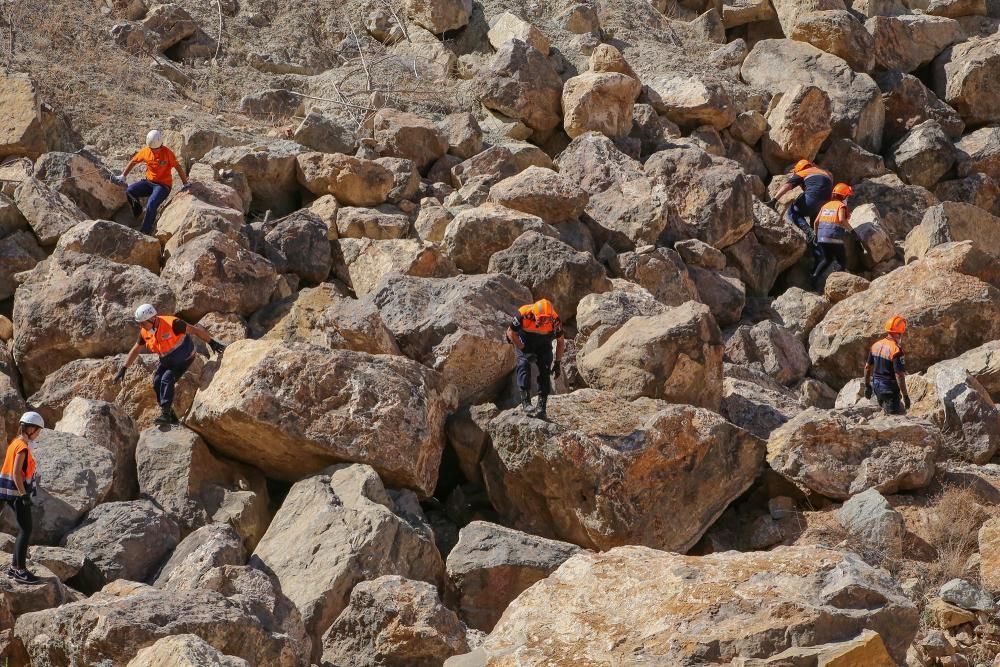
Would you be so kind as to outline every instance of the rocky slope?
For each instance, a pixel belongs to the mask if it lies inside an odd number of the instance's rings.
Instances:
[[[2,9],[0,168],[0,436],[11,439],[24,409],[39,410],[50,427],[36,445],[42,478],[29,561],[43,582],[31,588],[0,575],[0,648],[9,665],[500,666],[513,665],[881,665],[993,667],[1000,657],[1000,245],[1000,3],[994,0],[402,0],[59,3],[59,12],[27,0]],[[833,266],[813,291],[806,238],[782,216],[797,192],[768,207],[791,162],[810,158],[854,187],[848,266]],[[230,345],[221,356],[204,350],[177,387],[178,426],[155,428],[151,354],[113,381],[136,335],[131,312],[143,301],[203,326]],[[567,354],[545,422],[516,410],[513,350],[502,337],[516,307],[542,297],[553,301],[567,326]],[[192,174],[193,188],[173,192],[161,210],[155,237],[143,235],[111,179],[154,125]],[[884,417],[860,390],[863,355],[891,314],[905,316],[911,411]],[[12,551],[16,527],[9,512],[0,515],[0,550]]]

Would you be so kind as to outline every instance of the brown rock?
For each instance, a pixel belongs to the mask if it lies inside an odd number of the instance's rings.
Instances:
[[[964,33],[959,23],[952,19],[928,15],[912,14],[905,14],[897,16],[874,16],[865,23],[867,28],[874,38],[876,65],[880,70],[910,72],[930,62],[948,46],[964,39]]]
[[[357,147],[357,137],[355,132],[339,122],[314,111],[309,111],[294,132],[293,139],[298,143],[310,149],[324,153],[330,153],[353,154]]]
[[[0,239],[0,298],[7,299],[14,295],[18,285],[17,274],[33,269],[38,263],[47,257],[45,250],[39,245],[36,236],[29,231],[20,230]]]
[[[342,205],[369,207],[384,203],[395,182],[390,171],[376,162],[341,154],[313,153],[303,153],[296,157],[299,182],[311,192],[317,195],[332,194]]]
[[[588,201],[588,195],[568,178],[552,170],[531,166],[519,174],[503,180],[490,189],[489,202],[541,218],[546,223],[553,224],[577,218],[581,215]]]
[[[338,238],[342,239],[351,238],[367,238],[377,240],[399,239],[405,237],[408,233],[412,222],[399,208],[384,203],[376,208],[345,207],[338,209],[337,220]]]
[[[268,143],[214,148],[202,157],[202,161],[217,170],[230,170],[244,176],[252,193],[251,210],[262,214],[270,209],[274,215],[283,215],[298,209],[300,202],[297,174],[297,155],[308,151],[295,142],[278,140]]]
[[[449,145],[448,152],[464,160],[472,157],[482,151],[483,141],[482,131],[475,116],[470,113],[455,113],[447,116],[440,121],[439,126],[446,137]]]
[[[995,180],[1000,180],[1000,128],[994,127],[984,127],[969,133],[955,144],[958,150],[957,165],[957,172],[960,178],[978,172],[985,174]]]
[[[0,132],[0,157],[15,156],[27,156],[33,159],[44,153],[47,147],[42,125],[40,102],[34,82],[27,77],[17,75],[0,77],[0,103],[5,110],[7,121]]]
[[[458,269],[466,273],[485,273],[491,258],[496,252],[509,248],[520,235],[527,231],[535,231],[555,237],[558,233],[536,216],[491,204],[486,204],[475,208],[459,211],[446,229],[441,245],[442,249],[452,260]]]
[[[906,237],[905,248],[906,261],[909,262],[923,257],[934,247],[947,243],[965,241],[972,241],[979,249],[994,255],[1000,254],[995,245],[996,234],[1000,231],[1000,218],[992,215],[972,205],[952,202],[946,202],[928,209],[921,224],[913,229]]]
[[[683,128],[692,128],[703,125],[710,125],[718,129],[726,128],[733,123],[737,114],[737,109],[727,89],[717,82],[686,74],[678,73],[674,75],[660,75],[646,81],[644,88],[646,95],[657,112],[665,116]]]
[[[49,188],[42,182],[34,178],[29,178],[20,184],[15,191],[13,197],[18,209],[27,221],[41,244],[46,247],[53,247],[61,235],[80,222],[86,219],[86,214],[66,196]]]
[[[1000,185],[988,175],[977,172],[960,179],[939,182],[934,191],[935,196],[942,202],[952,201],[970,204],[996,215],[1000,215]]]
[[[160,272],[160,244],[158,240],[119,224],[105,220],[92,220],[77,224],[60,237],[56,247],[59,252],[73,252],[97,255],[116,263],[140,266],[155,274]]]
[[[885,141],[894,142],[903,137],[909,130],[927,120],[937,120],[950,138],[957,139],[961,137],[966,125],[956,111],[942,101],[915,76],[897,71],[875,73],[874,77],[881,90],[885,108]]]
[[[374,291],[383,277],[392,273],[419,277],[446,278],[457,274],[457,269],[450,259],[442,253],[436,245],[408,239],[374,241],[367,239],[343,239],[340,244],[347,268],[347,282],[359,297]]]
[[[1000,97],[990,82],[995,81],[1000,72],[1000,58],[997,53],[1000,36],[994,35],[984,38],[975,38],[953,45],[942,52],[934,62],[933,69],[934,90],[940,98],[954,108],[967,124],[974,125],[993,123],[1000,119]],[[951,19],[937,19],[944,22]]]
[[[620,138],[628,135],[632,128],[632,117],[633,105],[641,90],[640,82],[631,76],[615,72],[588,72],[568,79],[563,87],[562,106],[565,132],[572,138],[589,131],[596,131],[613,138]]]
[[[786,166],[800,159],[813,159],[831,131],[831,101],[826,92],[815,86],[798,86],[772,99],[767,115],[768,128],[762,144],[764,161],[771,173],[784,173]]]
[[[461,28],[468,24],[472,10],[471,0],[405,0],[404,6],[407,16],[415,23],[436,34]]]
[[[128,662],[127,667],[249,667],[249,663],[241,658],[226,656],[196,635],[190,634],[182,634],[162,638],[138,652],[134,658]]]
[[[303,284],[317,284],[326,280],[332,267],[331,249],[328,240],[328,228],[320,218],[309,210],[301,210],[282,218],[256,222],[251,225],[255,251],[269,260],[277,272],[283,274],[295,274]]]
[[[177,194],[164,207],[157,222],[156,237],[163,245],[165,255],[169,257],[182,245],[198,237],[213,231],[219,232],[243,247],[249,248],[250,243],[246,233],[243,213],[240,206],[231,206],[235,201],[211,196],[210,191],[198,184],[189,191]],[[233,193],[232,188],[225,188]]]
[[[530,23],[508,11],[506,11],[491,21],[490,29],[487,34],[487,38],[494,49],[500,50],[507,41],[516,39],[526,42],[545,56],[549,55],[550,42],[542,32]]]
[[[512,118],[523,121],[532,130],[545,132],[555,127],[560,121],[560,102],[563,84],[561,79],[542,53],[527,43],[518,39],[513,39],[504,43],[495,55],[488,69],[478,72],[475,81],[477,95],[484,106]]]
[[[983,587],[990,592],[995,593],[1000,592],[1000,541],[1000,520],[992,519],[983,524],[978,533],[978,545],[981,558],[980,565],[980,577]]]
[[[886,175],[869,179],[853,184],[854,194],[847,201],[852,210],[852,226],[858,224],[853,218],[861,218],[884,230],[888,235],[890,241],[902,241],[911,230],[918,225],[927,209],[939,203],[934,195],[925,188],[915,185],[907,185],[894,174],[890,173]],[[870,214],[859,216],[862,204],[873,204],[877,217]],[[864,244],[864,237],[859,235]]]
[[[52,152],[40,156],[34,166],[34,175],[53,190],[65,195],[74,202],[90,217],[97,219],[110,219],[126,202],[124,188],[113,183],[110,178],[116,174],[99,162],[101,161],[88,151],[74,153]]]
[[[699,300],[697,287],[691,279],[687,268],[677,252],[666,248],[645,247],[636,252],[621,253],[611,263],[613,271],[619,276],[646,289],[658,301],[669,306],[678,306],[690,300]]]
[[[59,420],[55,425],[55,430],[80,436],[95,445],[106,449],[111,453],[113,462],[112,483],[106,497],[109,501],[134,499],[138,497],[138,486],[135,467],[135,450],[138,439],[138,432],[132,419],[116,404],[77,396],[66,405]]]
[[[377,150],[381,156],[401,158],[411,160],[419,171],[423,171],[436,160],[447,152],[449,147],[448,138],[435,123],[413,114],[386,107],[381,109],[375,114],[373,130]]]
[[[861,277],[845,272],[836,272],[826,277],[824,289],[824,296],[831,304],[835,304],[869,288],[870,282]]]
[[[765,320],[751,326],[747,325],[740,326],[728,339],[725,346],[725,357],[727,361],[761,371],[785,386],[795,385],[803,379],[809,368],[809,358],[805,347],[800,340],[790,331],[772,321]]]
[[[938,122],[933,120],[929,120],[916,126],[898,143],[889,150],[889,165],[905,182],[930,189],[949,172],[955,161],[955,148]]]
[[[231,525],[224,523],[209,523],[193,531],[183,539],[157,574],[154,584],[157,588],[168,590],[199,590],[203,578],[214,568],[229,565],[243,566],[246,562],[247,554],[241,537]]]

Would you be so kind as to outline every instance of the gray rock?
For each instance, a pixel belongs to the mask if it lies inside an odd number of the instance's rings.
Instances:
[[[885,551],[886,555],[891,558],[900,558],[902,554],[903,538],[906,531],[903,517],[891,507],[885,499],[876,489],[872,488],[849,499],[835,514],[836,519],[852,538],[860,539],[866,546]]]
[[[244,565],[248,557],[241,537],[229,524],[213,523],[201,527],[183,539],[157,574],[154,583],[156,587],[168,590],[197,590],[200,586],[200,579],[213,568],[229,565]]]
[[[990,611],[996,606],[993,598],[981,588],[963,579],[953,579],[942,585],[938,596],[944,601],[967,610],[980,611]]]

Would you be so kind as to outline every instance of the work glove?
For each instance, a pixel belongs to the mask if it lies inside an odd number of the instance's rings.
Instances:
[[[557,359],[553,362],[551,371],[552,375],[559,377],[561,370],[561,360]]]
[[[26,494],[16,498],[16,501],[20,503],[21,506],[25,507],[29,507],[33,506],[33,502],[30,495]]]
[[[869,383],[865,385],[864,394],[865,398],[867,399],[871,399],[873,394],[873,390],[871,384]]]
[[[185,192],[190,190],[191,186],[191,184],[189,183],[185,183],[181,188],[181,192]]]
[[[122,175],[111,176],[111,182],[117,185],[122,186],[126,185],[126,180]]]
[[[904,409],[908,411],[909,410],[911,406],[911,402],[909,397],[908,395],[902,397],[902,402]]]
[[[219,341],[213,338],[208,343],[208,345],[215,353],[220,354],[225,350],[226,346]]]
[[[113,379],[114,384],[119,384],[124,378],[127,370],[125,366],[122,366],[116,374]]]
[[[763,200],[763,204],[769,207],[773,208],[777,205],[777,200],[773,197],[771,197],[764,201]]]

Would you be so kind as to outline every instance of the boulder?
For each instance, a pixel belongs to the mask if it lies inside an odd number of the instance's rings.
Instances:
[[[180,316],[196,321],[209,312],[234,312],[246,317],[267,304],[276,286],[278,277],[273,264],[263,257],[246,249],[221,233],[213,231],[198,237],[182,246],[169,259],[162,270],[162,278],[179,297],[176,310]],[[322,243],[327,243],[324,233]]]
[[[18,230],[5,237],[0,238],[0,299],[8,299],[14,295],[18,287],[17,274],[31,270],[40,262],[46,259],[47,253],[39,244],[35,235],[28,230]]]
[[[869,72],[875,65],[875,41],[863,23],[843,7],[840,2],[823,4],[838,4],[842,7],[809,12],[801,17],[795,24],[788,36],[792,40],[807,42],[823,51],[844,59],[852,69],[858,72]]]
[[[211,166],[216,170],[231,170],[244,176],[252,194],[251,211],[262,214],[270,209],[273,215],[284,215],[298,209],[300,202],[297,174],[297,155],[307,152],[303,147],[293,141],[275,140],[268,143],[214,148],[204,155],[201,161]]]
[[[514,368],[514,349],[505,339],[505,328],[520,306],[532,302],[532,293],[507,275],[502,274],[470,275],[445,279],[402,276],[392,276],[385,279],[370,296],[370,302],[376,306],[386,326],[398,342],[403,354],[439,372],[444,380],[455,388],[461,403],[492,397]]]
[[[154,36],[157,48],[160,52],[164,52],[185,40],[194,36],[199,29],[198,24],[184,8],[174,3],[166,3],[153,7],[146,15],[142,22],[143,28]]]
[[[61,417],[54,427],[56,431],[73,434],[109,451],[112,458],[112,486],[106,495],[105,500],[131,500],[137,497],[138,491],[135,463],[135,451],[138,435],[135,424],[122,408],[113,403],[76,396],[66,405]]]
[[[395,206],[384,204],[374,208],[348,207],[339,208],[337,216],[337,235],[340,239],[355,238],[367,238],[375,240],[401,239],[408,235],[411,225],[411,221],[408,216]]]
[[[688,301],[699,299],[698,290],[679,254],[672,249],[647,246],[635,252],[622,253],[612,260],[611,267],[616,275],[645,289],[656,300],[668,306],[678,306]]]
[[[972,349],[952,359],[930,366],[927,371],[927,375],[930,376],[944,366],[953,366],[965,370],[979,382],[995,401],[1000,399],[1000,345],[1000,341],[991,341]]]
[[[991,518],[982,525],[978,533],[978,545],[981,558],[979,571],[981,585],[988,591],[994,594],[1000,592],[1000,552],[1000,518]]]
[[[252,336],[288,342],[302,342],[331,349],[345,349],[374,354],[399,354],[399,348],[392,333],[386,326],[376,306],[369,300],[356,300],[341,294],[331,283],[324,283],[315,288],[305,288],[287,299],[274,303],[257,313],[250,321]]]
[[[534,231],[526,231],[517,238],[510,247],[493,254],[489,261],[488,272],[493,273],[504,273],[531,290],[534,299],[546,298],[554,304],[562,319],[569,321],[574,317],[579,300],[590,293],[607,291],[611,289],[611,284],[602,265],[589,253],[576,251],[571,247],[558,240]]]
[[[86,574],[86,587],[95,590],[114,580],[144,581],[156,573],[160,565],[180,542],[178,526],[160,509],[148,500],[105,502],[91,510],[82,523],[65,537],[63,546],[83,552],[93,566]]]
[[[449,657],[467,652],[470,648],[466,636],[467,629],[455,613],[442,604],[433,585],[394,575],[386,575],[373,580],[358,583],[351,592],[350,602],[323,637],[323,664],[328,665],[351,665],[357,667],[438,667]]]
[[[386,490],[375,471],[364,465],[341,465],[304,479],[293,485],[252,557],[251,564],[277,578],[282,591],[300,611],[308,634],[313,640],[313,661],[318,662],[323,636],[349,603],[351,592],[357,584],[391,574],[439,585],[443,578],[443,564],[416,498],[411,492],[391,492]]]
[[[512,176],[532,165],[547,168],[554,167],[551,158],[536,146],[522,142],[510,142],[493,146],[467,159],[452,169],[453,185],[460,187],[485,176],[491,185],[507,177]]]
[[[12,198],[6,194],[6,190],[0,193],[0,238],[5,237],[17,231],[30,231],[30,227],[27,221],[17,208],[16,204]],[[4,166],[0,164],[0,175],[6,177]]]
[[[861,224],[853,218],[857,218],[863,204],[873,204],[877,218],[870,214],[862,216],[864,220],[880,227],[886,232],[891,241],[903,241],[910,230],[918,225],[927,209],[939,203],[934,195],[925,188],[917,185],[907,185],[894,174],[890,173],[884,176],[867,179],[853,185],[854,193],[847,201],[852,211],[852,226]]]
[[[798,2],[791,0],[771,0],[782,31],[786,34],[791,34],[801,21],[815,12],[841,10],[844,6],[841,0],[806,0]]]
[[[790,332],[803,342],[807,341],[811,331],[822,319],[831,306],[830,302],[823,296],[795,287],[791,287],[772,301],[771,308],[775,314],[774,321]]]
[[[41,106],[36,84],[27,76],[4,76],[0,80],[0,99],[8,119],[0,133],[0,157],[17,156],[27,156],[34,159],[47,150],[47,143],[43,128]]]
[[[619,279],[612,279],[613,291],[592,294],[583,298],[578,305],[576,320],[578,349],[581,348],[587,337],[596,332],[602,335],[609,335],[620,328],[634,316],[653,316],[663,314],[669,310],[669,306],[656,299],[649,291],[633,283]]]
[[[904,182],[932,189],[940,179],[948,173],[955,161],[955,150],[954,146],[938,122],[934,120],[929,120],[916,126],[902,139],[890,149],[888,164],[900,177]]]
[[[829,143],[822,154],[818,158],[817,163],[823,168],[837,175],[838,179],[846,183],[855,183],[867,178],[885,175],[889,171],[886,167],[882,156],[866,150],[849,139],[836,139]]]
[[[866,21],[866,27],[874,39],[876,68],[890,72],[894,70],[909,73],[930,62],[950,45],[963,40],[965,36],[960,23],[952,19],[924,14],[905,14],[896,16],[874,16]]]
[[[992,177],[980,172],[976,172],[963,178],[939,182],[934,191],[935,196],[942,202],[951,201],[971,204],[1000,217],[1000,186]]]
[[[578,554],[514,602],[478,652],[447,662],[447,666],[484,666],[511,654],[527,655],[524,665],[571,663],[583,660],[593,663],[697,664],[710,654],[719,665],[734,659],[767,658],[790,648],[852,639],[868,628],[879,632],[895,662],[902,662],[918,627],[918,611],[886,572],[868,565],[856,555],[816,546],[786,547],[746,553],[731,551],[700,556],[687,556],[628,545],[603,553]],[[542,628],[565,628],[555,635]],[[720,619],[719,609],[729,611]]]
[[[613,180],[592,182],[593,173],[579,174],[572,172],[575,177],[582,177],[592,189],[585,213],[590,219],[588,223],[594,231],[598,241],[606,242],[618,251],[632,250],[636,247],[656,243],[674,216],[666,189],[643,174],[639,163],[620,153],[621,158],[629,163]],[[574,148],[572,143],[564,154]],[[607,148],[618,152],[612,145]]]
[[[923,258],[873,281],[867,289],[833,306],[824,319],[810,334],[809,347],[814,376],[837,388],[858,375],[868,347],[883,334],[885,320],[896,314],[902,314],[908,322],[905,351],[908,372],[920,371],[933,363],[954,357],[969,349],[1000,337],[995,303],[1000,294],[997,287],[996,260],[976,248],[969,242],[947,244],[933,249]],[[952,322],[961,322],[963,326],[953,326]],[[912,285],[920,285],[920,290],[913,290]]]
[[[73,201],[63,194],[51,189],[38,179],[31,177],[23,181],[14,192],[13,197],[19,211],[27,221],[41,244],[48,248],[54,247],[60,236],[78,223],[86,219],[86,215]]]
[[[753,227],[752,181],[734,161],[714,156],[692,145],[676,145],[652,155],[645,163],[644,170],[654,184],[662,186],[676,211],[677,222],[668,226],[661,238],[669,243],[694,237],[721,249],[739,240]]]
[[[249,549],[253,548],[264,534],[270,519],[269,498],[265,477],[257,470],[216,458],[197,434],[187,428],[177,427],[166,431],[156,428],[145,429],[140,436],[136,449],[138,480],[141,497],[151,500],[178,526],[182,537],[209,523],[230,523]]]
[[[160,214],[155,231],[156,237],[163,245],[164,255],[169,256],[175,253],[179,247],[198,237],[214,231],[221,233],[242,247],[250,247],[242,207],[230,205],[236,203],[231,200],[226,201],[210,196],[205,188],[201,188],[199,183],[186,192],[179,193],[169,200]]]
[[[495,204],[530,215],[536,216],[548,224],[554,224],[578,218],[583,212],[590,197],[567,177],[549,169],[531,166],[518,174],[503,180],[490,188],[489,201]]]
[[[449,145],[447,136],[434,122],[413,114],[387,107],[378,110],[373,117],[373,130],[376,150],[383,157],[393,157],[411,160],[419,171],[423,171],[448,151]],[[429,7],[436,3],[425,2]]]
[[[582,550],[576,545],[540,537],[484,521],[474,521],[461,529],[458,542],[449,554],[446,563],[448,579],[448,600],[468,626],[488,633],[492,630],[507,607],[524,591],[537,582],[547,577],[569,558]]]
[[[731,375],[730,369],[735,368],[727,364],[726,375],[723,380],[720,413],[731,422],[758,437],[766,440],[774,430],[798,414],[804,408],[795,392],[773,381],[758,382],[753,373],[742,371]]]
[[[734,122],[738,110],[726,86],[714,80],[688,72],[677,72],[645,77],[643,90],[650,103],[657,112],[683,128],[690,129],[704,125],[709,125],[720,130],[726,128]]]
[[[976,37],[953,45],[943,51],[933,62],[933,87],[938,97],[955,109],[967,125],[978,125],[997,122],[1000,118],[1000,94],[992,84],[1000,74],[1000,55],[998,51],[1000,35],[994,34],[988,37]]]
[[[730,272],[734,272],[745,284],[748,292],[752,295],[762,297],[769,294],[774,285],[779,273],[779,258],[771,248],[760,241],[755,232],[751,231],[734,244],[726,247],[724,252]]]
[[[384,203],[394,185],[393,175],[389,170],[377,162],[343,154],[310,152],[300,154],[296,158],[298,182],[315,195],[333,195],[342,205],[369,207]]]
[[[168,590],[197,590],[201,579],[213,568],[229,565],[244,565],[248,557],[241,537],[232,526],[224,523],[209,523],[195,530],[183,539],[157,574],[154,583],[157,588]]]
[[[984,127],[969,133],[956,143],[957,155],[956,171],[959,177],[963,177],[978,173],[984,174],[996,181],[1000,181],[1000,127]]]
[[[424,200],[413,224],[413,230],[420,240],[438,244],[443,241],[447,227],[454,218],[452,211],[447,208]]]
[[[740,279],[732,275],[732,271],[722,273],[692,265],[688,270],[691,279],[697,288],[699,300],[708,306],[718,325],[723,328],[731,326],[740,321],[746,302],[746,287]]]
[[[746,24],[772,20],[776,18],[775,12],[769,0],[727,0],[722,4],[721,16],[726,30]]]
[[[799,159],[813,159],[832,130],[831,123],[832,103],[826,92],[819,87],[811,86],[796,86],[788,91],[773,97],[766,116],[768,127],[762,143],[764,161],[771,173],[784,173],[787,166]]]
[[[231,343],[209,384],[198,392],[186,422],[217,451],[266,471],[270,477],[294,481],[336,462],[351,461],[370,463],[390,485],[410,487],[429,497],[434,488],[444,442],[444,421],[452,401],[440,375],[412,361],[396,356],[373,355],[345,350],[331,350],[304,343],[288,343],[277,340],[245,341]],[[292,366],[301,370],[292,376],[285,370]],[[310,390],[301,391],[306,382]]]
[[[165,591],[130,581],[117,581],[87,599],[19,617],[14,630],[16,646],[32,664],[99,664],[125,667],[138,651],[165,637],[193,634],[210,644],[221,654],[240,657],[250,665],[272,665],[276,667],[295,667],[307,662],[300,640],[264,621],[262,612],[243,608],[237,597],[227,598],[215,591]],[[69,643],[64,640],[66,628],[77,628],[79,641]],[[180,652],[166,664],[179,665],[184,654]],[[212,664],[198,662],[199,667]]]
[[[835,272],[827,276],[824,287],[824,296],[830,304],[834,304],[865,290],[869,287],[870,282],[862,277],[845,272]]]
[[[936,16],[943,16],[951,18],[959,18],[967,16],[986,16],[988,12],[988,6],[986,0],[929,0],[927,3],[926,13]]]
[[[6,576],[0,582],[0,626],[7,637],[11,636],[11,631],[17,619],[23,615],[54,608],[81,599],[81,595],[67,586],[41,563],[29,556],[28,562],[30,569],[34,570],[40,580],[35,584],[24,584]],[[10,644],[8,639],[8,654]]]
[[[630,402],[607,392],[586,389],[549,397],[549,422],[523,416],[516,410],[503,411],[486,426],[491,441],[481,466],[490,498],[506,525],[540,536],[564,540],[587,548],[606,549],[623,544],[644,544],[682,552],[692,547],[732,500],[739,496],[755,478],[762,458],[761,441],[705,409],[644,398]]]
[[[851,211],[849,222],[854,232],[854,238],[858,243],[863,253],[861,259],[864,266],[872,267],[896,257],[896,246],[893,238],[887,229],[880,212],[875,204],[862,204]],[[905,218],[897,223],[907,225],[911,223]],[[926,190],[920,188],[922,192],[929,194]],[[907,218],[911,213],[907,211]],[[890,205],[887,201],[885,207]]]
[[[725,357],[727,361],[749,367],[767,374],[780,383],[787,386],[795,385],[803,379],[809,368],[809,357],[806,349],[801,340],[791,331],[768,319],[757,324],[740,326],[728,339],[725,346]]]
[[[472,13],[472,0],[405,0],[403,4],[407,16],[416,24],[425,28],[435,34],[439,34],[464,27],[468,24]]]
[[[277,272],[283,274],[291,273],[299,277],[302,283],[310,285],[320,283],[328,278],[332,265],[331,249],[328,240],[328,227],[318,216],[308,210],[300,210],[285,217],[274,220],[263,220],[252,225],[255,251],[269,260]]]
[[[561,100],[563,83],[556,71],[542,53],[526,42],[519,39],[511,39],[500,47],[488,67],[476,73],[474,84],[477,97],[486,108],[523,122],[530,130],[546,132],[557,126],[561,119]]]
[[[973,205],[953,202],[944,202],[927,210],[920,225],[916,227],[907,235],[905,243],[905,256],[907,262],[922,258],[934,247],[951,242],[970,241],[983,251],[994,255],[999,254],[994,241],[1000,229],[1000,217],[994,216]]]
[[[510,246],[525,231],[538,231],[553,236],[557,236],[557,232],[536,216],[491,204],[460,211],[447,226],[441,245],[442,249],[454,262],[457,268],[466,273],[486,273],[491,255]]]
[[[568,79],[564,85],[562,96],[562,106],[564,128],[567,135],[573,138],[589,131],[596,131],[612,138],[626,137],[632,129],[633,105],[641,90],[641,83],[634,77],[619,72],[588,72]]]
[[[411,23],[406,30],[409,39],[400,40],[390,46],[389,52],[397,61],[408,63],[407,69],[416,68],[418,78],[431,82],[444,82],[453,77],[458,69],[458,59],[454,51],[443,43],[433,32]]]
[[[899,416],[876,415],[862,418],[867,413],[841,409],[830,411],[809,408],[773,432],[767,442],[767,460],[772,469],[809,490],[833,499],[844,500],[870,489],[886,494],[922,488],[929,484],[934,474],[934,460],[942,445],[941,433],[928,422],[916,421]]]
[[[356,151],[358,141],[356,133],[345,125],[316,111],[309,111],[293,133],[293,140],[309,149],[323,153],[337,153],[350,155]]]
[[[939,595],[942,600],[948,603],[953,604],[963,609],[977,611],[991,611],[994,607],[993,597],[977,586],[963,579],[952,579],[944,584],[940,589]]]
[[[128,663],[125,667],[251,667],[244,659],[225,655],[193,633],[165,637],[142,649]]]
[[[398,206],[405,200],[416,200],[421,182],[421,178],[415,164],[412,160],[396,157],[383,157],[375,160],[393,174],[394,187],[387,196],[387,202]]]
[[[487,34],[487,38],[494,49],[499,50],[508,40],[517,39],[526,42],[536,49],[545,56],[549,55],[550,44],[544,34],[533,25],[508,11],[507,10],[491,21],[490,29]]]
[[[942,101],[915,76],[896,71],[874,73],[874,78],[882,92],[883,101],[885,105],[885,124],[884,141],[894,143],[900,139],[914,127],[928,120],[937,120],[949,138],[956,139],[961,138],[966,125],[955,110]]]
[[[807,664],[844,665],[856,664],[868,667],[891,667],[898,664],[889,653],[879,633],[869,630],[865,630],[852,640],[826,643],[809,647],[792,647],[767,659],[743,661],[746,667],[767,667],[771,665]],[[859,7],[863,2],[871,2],[871,0],[858,0]]]
[[[748,83],[774,94],[798,85],[819,87],[829,95],[832,105],[832,138],[848,138],[865,148],[877,152],[881,146],[884,111],[880,91],[869,75],[854,72],[844,60],[808,44],[791,40],[766,39],[756,43],[740,68],[742,78]]]
[[[52,189],[66,196],[83,210],[87,216],[97,219],[110,219],[126,202],[124,189],[110,180],[116,174],[101,163],[97,157],[87,152],[68,153],[62,152],[50,152],[39,157],[34,166],[34,176]]]
[[[758,244],[770,253],[775,259],[776,263],[774,267],[775,277],[780,273],[797,264],[806,251],[807,243],[804,235],[794,225],[790,225],[778,212],[762,203],[759,199],[754,199],[752,204],[753,222],[753,235]]]
[[[346,276],[341,276],[359,297],[375,290],[379,282],[383,277],[393,273],[418,277],[446,278],[458,274],[454,264],[435,244],[411,239],[383,240],[375,241],[368,239],[345,239],[339,242],[346,265]]]
[[[851,496],[835,514],[836,521],[847,531],[849,539],[858,541],[867,548],[872,548],[884,553],[890,558],[901,558],[906,527],[902,515],[893,509],[882,495],[873,487],[861,493]]]
[[[13,310],[14,336],[11,350],[27,390],[30,394],[39,388],[46,376],[72,360],[90,357],[99,357],[129,350],[134,345],[137,335],[134,314],[135,304],[152,303],[162,312],[174,312],[175,296],[167,282],[141,267],[119,264],[94,255],[67,252],[55,255],[38,265],[26,276],[15,296]]]
[[[462,160],[468,159],[479,153],[483,146],[483,134],[475,115],[471,113],[466,112],[451,114],[443,118],[438,124],[447,139],[449,144],[448,152]]]
[[[77,224],[61,236],[56,246],[57,252],[73,252],[100,256],[113,262],[143,267],[153,273],[159,273],[161,247],[157,239],[141,233],[123,225],[105,220],[91,220]]]
[[[945,435],[938,459],[964,460],[983,465],[993,457],[1000,445],[1000,414],[985,388],[967,370],[956,364],[946,362],[934,366],[924,374],[908,376],[907,388],[913,387],[911,398],[914,404],[908,413],[929,420]]]

